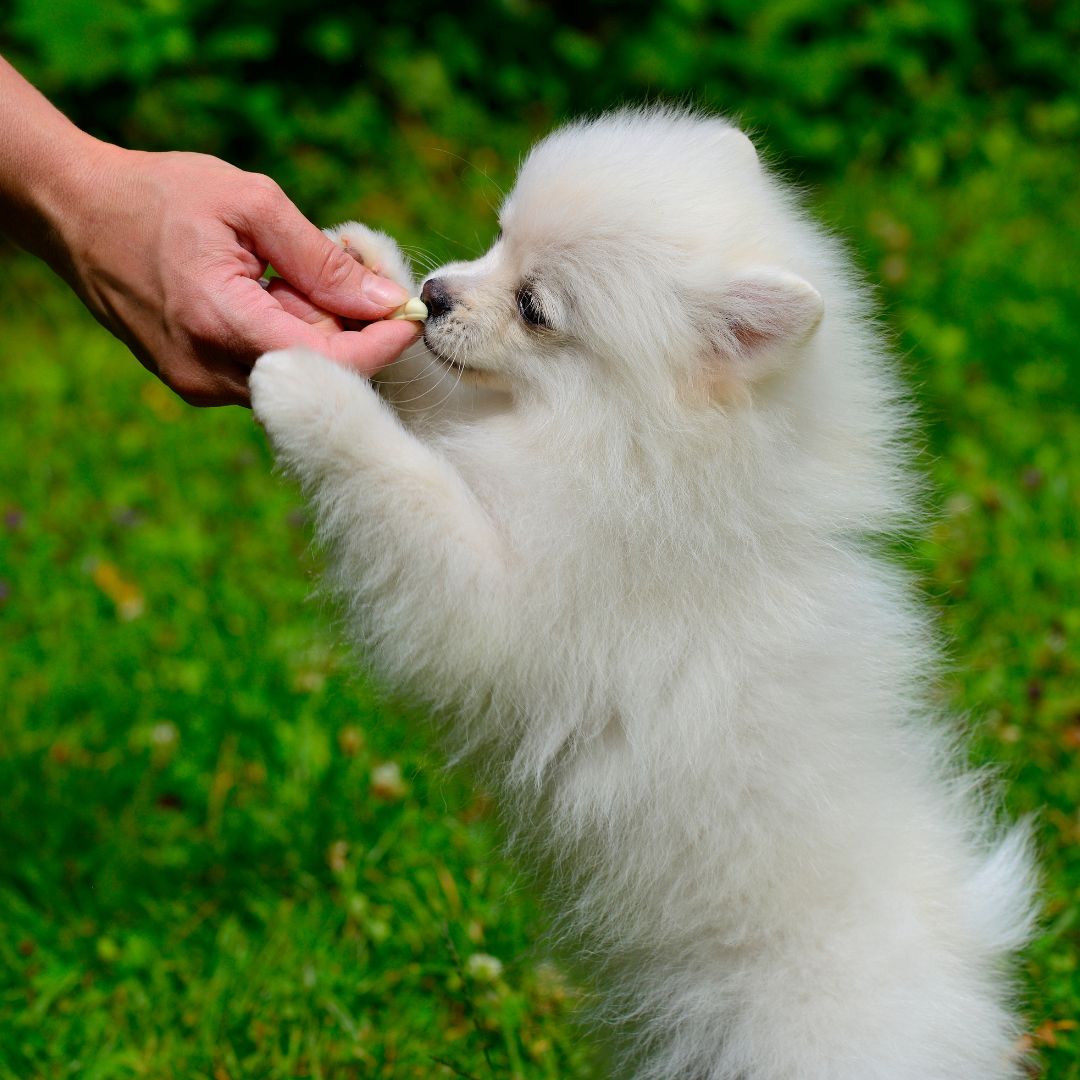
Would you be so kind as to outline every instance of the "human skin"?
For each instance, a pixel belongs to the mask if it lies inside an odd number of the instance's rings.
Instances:
[[[417,324],[384,318],[408,297],[400,285],[372,273],[343,252],[307,220],[270,177],[246,172],[213,157],[186,152],[144,153],[105,143],[78,129],[0,57],[0,231],[44,260],[70,285],[99,322],[128,346],[137,359],[191,405],[251,404],[247,382],[251,366],[264,351],[304,345],[368,376],[394,359],[418,336]],[[259,282],[270,263],[278,275],[268,286]]]

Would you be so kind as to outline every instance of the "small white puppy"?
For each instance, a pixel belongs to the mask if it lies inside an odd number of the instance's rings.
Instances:
[[[1019,1029],[1003,964],[1030,932],[1032,882],[1026,835],[1001,835],[926,687],[937,657],[932,632],[907,574],[881,555],[875,539],[911,519],[904,408],[867,297],[842,253],[759,162],[749,140],[725,121],[686,111],[653,109],[618,113],[561,129],[534,148],[501,212],[502,235],[482,259],[445,266],[427,281],[425,341],[372,384],[316,355],[290,350],[263,356],[250,379],[255,409],[284,465],[301,480],[317,511],[333,589],[345,600],[355,638],[382,680],[420,696],[444,717],[453,751],[474,761],[503,796],[518,846],[539,870],[554,902],[560,934],[595,978],[617,1037],[615,1077],[681,1080],[1003,1080],[1024,1075],[1014,1049]],[[411,278],[392,240],[351,224],[334,232],[355,255],[411,288]]]

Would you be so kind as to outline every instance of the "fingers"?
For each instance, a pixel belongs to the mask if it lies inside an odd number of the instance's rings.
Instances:
[[[296,346],[310,348],[367,377],[396,358],[417,339],[420,331],[418,324],[402,320],[376,321],[358,330],[342,330],[340,322],[320,309],[288,283],[275,284],[264,291],[249,279],[238,278],[215,298],[214,325],[229,328],[235,336],[225,351],[235,361],[249,368],[264,352]]]
[[[281,306],[290,315],[326,333],[339,332],[343,327],[339,318],[313,304],[309,298],[300,292],[282,278],[273,278],[267,287],[267,291]]]
[[[418,325],[400,321],[376,322],[358,331],[343,331],[327,334],[298,320],[291,320],[287,323],[283,321],[260,337],[258,355],[268,351],[296,346],[302,346],[316,351],[342,365],[369,377],[395,359],[419,337]]]
[[[352,258],[304,217],[276,185],[263,183],[260,195],[252,199],[252,205],[242,211],[244,229],[258,256],[272,264],[274,268],[297,292],[310,298],[317,306],[335,314],[361,320],[379,320],[408,298],[407,292],[394,282],[376,275]]]
[[[340,364],[369,377],[394,360],[418,339],[420,327],[416,324],[399,321],[373,323],[361,331],[345,331],[327,338],[330,350],[325,354]]]
[[[335,326],[329,333],[325,331],[322,323],[314,325],[289,315],[289,324],[283,321],[260,339],[252,356],[252,362],[264,352],[294,346],[307,347],[368,378],[394,360],[419,337],[418,324],[401,321],[376,322],[359,331],[342,331]],[[174,391],[188,404],[198,407],[215,407],[229,405],[251,406],[248,378],[250,365],[233,363],[212,367],[191,363],[174,381],[166,380]]]

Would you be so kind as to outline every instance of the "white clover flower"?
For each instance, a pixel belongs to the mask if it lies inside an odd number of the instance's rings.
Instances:
[[[489,954],[483,953],[474,953],[466,960],[465,969],[467,975],[479,982],[491,983],[498,979],[504,967],[499,959]]]

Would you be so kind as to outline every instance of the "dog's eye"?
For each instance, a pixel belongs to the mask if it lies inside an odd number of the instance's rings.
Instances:
[[[529,287],[522,287],[517,294],[517,303],[519,312],[524,321],[535,327],[546,328],[548,324],[540,307]]]

